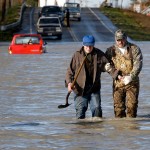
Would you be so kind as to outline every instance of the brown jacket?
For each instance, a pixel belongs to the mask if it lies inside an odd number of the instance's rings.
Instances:
[[[104,53],[100,50],[94,47],[92,53],[94,68],[93,80],[93,84],[92,87],[91,92],[96,92],[100,90],[101,86],[101,72],[105,72],[105,64],[109,62],[106,57]],[[75,52],[73,56],[69,66],[66,73],[66,86],[74,80],[74,77],[78,70],[85,56],[84,52],[83,47],[81,49]],[[82,95],[85,87],[86,78],[86,74],[84,64],[83,66],[76,81],[75,86],[74,92],[79,95]],[[116,77],[116,73],[114,70],[113,73],[109,73],[114,77]]]

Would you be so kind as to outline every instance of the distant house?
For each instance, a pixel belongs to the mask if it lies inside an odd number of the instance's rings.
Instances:
[[[135,3],[133,6],[133,11],[139,13],[141,12],[141,4],[139,3]]]
[[[135,3],[134,3],[133,7],[133,11],[135,11],[135,12],[144,14],[150,16],[150,6],[144,5],[147,3],[143,3],[146,1],[139,0]]]
[[[141,11],[141,13],[146,15],[149,16],[150,16],[150,6],[148,6],[148,7]]]
[[[133,3],[133,0],[106,0],[108,4],[109,3],[112,3],[112,7],[117,8],[130,8]],[[104,1],[105,0],[103,0],[103,1]]]
[[[150,16],[150,6],[146,6],[145,4],[150,0],[103,0],[108,3],[112,3],[112,7],[117,8],[121,8],[128,9],[133,8],[133,12],[134,11],[138,13],[146,14],[146,15]]]

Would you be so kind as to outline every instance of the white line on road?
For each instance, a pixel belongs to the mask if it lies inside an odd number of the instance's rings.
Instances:
[[[34,8],[32,8],[30,15],[30,32],[31,34],[33,30],[32,29],[32,23],[33,19],[32,18],[34,10]]]
[[[94,14],[92,15],[96,15],[95,16],[107,29],[114,34],[114,33],[111,29],[107,27],[105,23],[98,17],[100,16],[98,16],[94,13],[95,12],[91,10],[91,8],[88,9]]]
[[[75,42],[79,42],[78,38],[76,36],[71,28],[68,28],[69,31],[72,37]]]

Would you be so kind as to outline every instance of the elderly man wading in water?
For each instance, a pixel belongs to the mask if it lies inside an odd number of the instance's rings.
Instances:
[[[102,117],[101,98],[100,90],[101,88],[101,73],[106,71],[115,79],[117,75],[117,70],[116,70],[110,66],[110,64],[105,55],[101,50],[95,47],[94,48],[95,42],[95,38],[91,35],[87,35],[83,37],[83,45],[80,49],[76,51],[72,57],[71,61],[66,73],[66,85],[68,88],[69,92],[73,91],[74,95],[74,102],[76,113],[76,117],[79,119],[84,119],[86,116],[86,112],[88,108],[88,104],[90,105],[90,109],[92,113],[92,117]],[[84,59],[85,57],[85,61],[83,66],[74,85],[72,85],[72,83]]]

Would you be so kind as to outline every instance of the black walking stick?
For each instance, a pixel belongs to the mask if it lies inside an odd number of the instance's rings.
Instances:
[[[81,70],[86,59],[87,55],[84,57],[84,59],[80,67],[79,68],[77,73],[76,74],[74,79],[72,83],[72,89],[74,86],[76,81]],[[69,91],[66,96],[66,104],[62,105],[59,105],[58,108],[65,108],[69,106],[70,105],[72,105],[68,103],[68,99],[71,93],[71,91]]]

